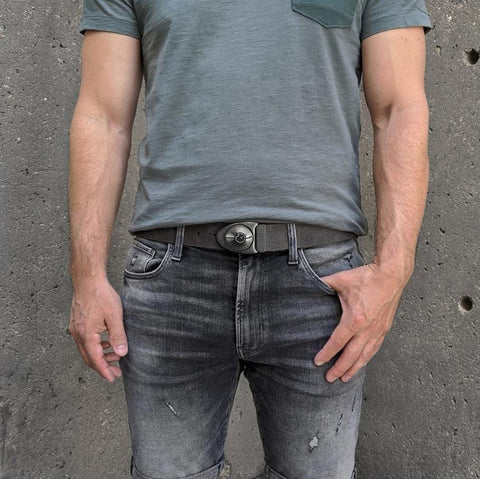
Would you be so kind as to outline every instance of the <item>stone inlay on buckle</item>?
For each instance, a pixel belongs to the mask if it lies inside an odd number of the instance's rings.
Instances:
[[[218,232],[216,237],[217,241],[221,246],[230,251],[245,254],[259,253],[258,252],[255,247],[255,230],[258,223],[254,222],[240,222],[229,224],[224,227]]]

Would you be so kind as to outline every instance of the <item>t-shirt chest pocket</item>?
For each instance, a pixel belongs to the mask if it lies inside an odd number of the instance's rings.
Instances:
[[[351,27],[357,5],[359,0],[291,0],[291,6],[292,10],[310,19],[315,21],[321,25],[328,28],[337,27]]]

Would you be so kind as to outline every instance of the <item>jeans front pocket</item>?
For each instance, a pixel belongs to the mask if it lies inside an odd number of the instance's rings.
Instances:
[[[335,290],[322,279],[323,276],[327,276],[338,272],[355,268],[365,264],[358,248],[358,245],[355,239],[351,239],[337,243],[324,246],[305,248],[298,248],[300,266],[307,276],[325,293],[329,295],[336,295],[337,291]]]
[[[174,244],[170,243],[140,239],[136,238],[131,245],[127,255],[126,265],[124,269],[124,276],[135,279],[142,279],[151,278],[159,274],[171,257],[174,249]]]
[[[318,23],[324,27],[330,28],[337,27],[350,27],[352,24],[357,5],[359,0],[291,0],[291,7],[293,11],[302,15]]]

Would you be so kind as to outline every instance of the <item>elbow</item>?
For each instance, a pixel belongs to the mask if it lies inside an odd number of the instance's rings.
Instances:
[[[429,106],[425,95],[420,95],[412,98],[404,99],[390,102],[377,108],[371,112],[372,125],[375,132],[381,131],[388,127],[391,123],[400,119],[410,122],[414,122],[420,126],[421,124],[428,125],[429,119]]]
[[[132,123],[115,121],[116,119],[97,111],[81,109],[74,112],[70,126],[69,131],[70,136],[76,132],[85,130],[92,131],[99,131],[109,134],[118,135],[127,138],[131,138],[132,134]]]
[[[133,116],[121,115],[116,114],[98,103],[91,101],[85,101],[80,98],[75,107],[70,127],[70,135],[73,129],[88,127],[97,128],[102,131],[127,137],[131,137],[134,118]]]

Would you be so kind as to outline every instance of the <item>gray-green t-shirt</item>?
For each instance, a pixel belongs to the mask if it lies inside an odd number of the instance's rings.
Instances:
[[[83,16],[79,27],[82,34],[86,29],[112,31],[141,39],[145,84],[146,134],[139,146],[140,176],[130,233],[157,227],[199,223],[250,220],[310,223],[364,235],[367,231],[367,221],[361,209],[358,152],[360,121],[361,40],[377,32],[400,27],[423,26],[426,33],[432,28],[423,0],[84,0]]]

